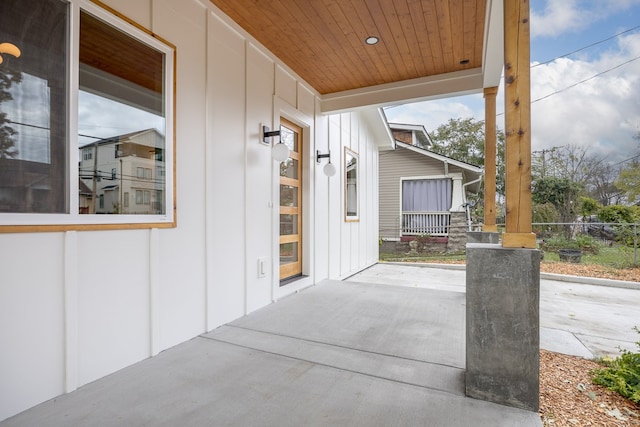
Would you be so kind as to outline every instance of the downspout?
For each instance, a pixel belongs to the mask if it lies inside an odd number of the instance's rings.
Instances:
[[[462,193],[464,204],[463,202],[463,207],[465,207],[465,210],[467,219],[468,227],[468,231],[472,231],[472,225],[470,213],[470,206],[468,202],[467,203],[466,192],[466,187],[472,184],[474,184],[480,182],[484,177],[484,169],[483,169],[480,175],[476,180],[465,183],[462,187],[463,191]]]

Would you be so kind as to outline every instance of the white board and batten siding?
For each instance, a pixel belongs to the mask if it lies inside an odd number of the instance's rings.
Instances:
[[[206,0],[103,0],[107,5],[177,46],[176,138],[177,228],[162,229],[70,231],[0,234],[0,379],[0,420],[149,357],[268,304],[285,295],[287,287],[280,289],[277,277],[278,255],[277,164],[270,157],[270,147],[260,143],[260,123],[275,128],[281,115],[303,126],[307,142],[304,200],[306,213],[304,235],[306,286],[330,278],[339,280],[376,262],[378,253],[378,155],[376,141],[380,140],[357,112],[321,116],[317,93]],[[344,222],[344,182],[343,159],[345,146],[360,154],[360,221]],[[315,161],[315,149],[326,152],[330,148],[338,173],[328,179]],[[258,277],[258,258],[267,259],[268,273]]]

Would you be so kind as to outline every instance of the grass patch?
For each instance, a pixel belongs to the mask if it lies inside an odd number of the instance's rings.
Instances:
[[[610,246],[603,245],[598,248],[597,253],[583,252],[581,264],[586,265],[597,265],[617,269],[623,269],[637,267],[635,264],[633,248],[630,248],[623,245],[616,245]],[[389,262],[418,262],[449,263],[465,261],[466,257],[464,253],[450,254],[425,254],[411,255],[399,253],[380,253],[379,260]],[[558,254],[552,250],[547,250],[544,254],[543,263],[556,263],[560,262]]]
[[[466,260],[466,256],[464,253],[456,254],[426,254],[412,255],[393,253],[380,253],[379,258],[380,261],[391,262],[439,262],[446,263],[457,262]]]
[[[632,249],[621,245],[617,245],[610,247],[604,246],[599,249],[597,254],[583,252],[581,262],[581,264],[590,264],[619,269],[630,268],[634,267],[634,253]],[[545,251],[543,263],[547,263],[560,262],[557,252]]]

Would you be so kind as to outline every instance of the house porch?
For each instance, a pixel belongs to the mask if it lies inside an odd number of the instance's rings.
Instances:
[[[194,426],[207,425],[245,426],[249,425],[310,426],[388,426],[438,425],[457,426],[540,426],[538,413],[469,398],[464,395],[465,351],[465,293],[429,289],[332,281],[325,281],[320,284],[163,352],[156,356],[82,387],[74,392],[51,400],[0,423],[2,427],[44,425],[50,426],[85,425],[105,426],[118,425]]]

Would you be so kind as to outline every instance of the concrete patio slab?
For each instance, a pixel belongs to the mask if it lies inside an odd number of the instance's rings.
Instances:
[[[640,326],[640,283],[609,280],[598,280],[576,277],[568,278],[555,275],[541,275],[540,286],[540,308],[541,348],[566,354],[576,355],[589,358],[606,356],[615,357],[620,355],[619,347],[632,351],[637,351],[638,333],[633,330],[634,326]],[[348,281],[376,283],[392,283],[436,290],[443,289],[465,292],[466,273],[463,265],[400,263],[378,263],[368,269],[349,278]],[[549,331],[564,331],[564,334],[553,333],[549,335]],[[582,350],[581,346],[586,347],[587,353]],[[554,342],[550,338],[558,338]]]
[[[540,332],[540,347],[549,351],[591,359],[594,357],[590,350],[572,333],[562,330],[541,327]]]
[[[278,302],[209,333],[165,351],[160,354],[2,422],[0,426],[118,426],[122,425],[151,426],[418,426],[541,426],[539,414],[464,397],[461,377],[464,357],[464,296],[459,293],[380,285],[327,281]]]

